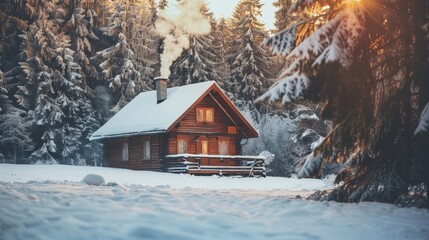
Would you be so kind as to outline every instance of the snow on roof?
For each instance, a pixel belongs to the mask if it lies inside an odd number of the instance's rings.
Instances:
[[[112,137],[138,135],[144,133],[149,133],[166,132],[169,127],[188,109],[196,102],[198,98],[208,90],[216,82],[211,81],[170,88],[167,89],[167,99],[157,105],[156,91],[142,92],[117,113],[107,122],[100,128],[91,135],[90,140],[102,139]]]

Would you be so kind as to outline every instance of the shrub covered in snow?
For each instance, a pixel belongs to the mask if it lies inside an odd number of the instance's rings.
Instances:
[[[260,134],[259,138],[243,140],[243,154],[248,155],[256,155],[264,151],[269,151],[273,156],[272,161],[266,162],[268,174],[278,176],[289,176],[295,172],[295,167],[300,160],[305,156],[311,153],[313,149],[321,143],[329,130],[329,125],[323,121],[316,115],[317,107],[315,107],[316,111],[311,108],[301,105],[295,105],[286,110],[264,114],[248,106],[241,110],[244,114],[258,130]]]
[[[259,156],[261,156],[265,157],[265,164],[268,165],[274,160],[275,156],[275,155],[268,151],[264,151],[260,153]]]

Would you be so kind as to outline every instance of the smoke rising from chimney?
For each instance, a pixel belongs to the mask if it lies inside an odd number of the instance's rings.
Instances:
[[[160,36],[164,37],[164,50],[160,57],[161,61],[161,77],[168,78],[170,74],[170,67],[174,61],[178,58],[185,49],[189,48],[189,37],[193,35],[202,35],[210,33],[211,26],[209,20],[201,11],[206,5],[205,0],[185,0],[173,5],[174,9],[165,9],[159,11],[159,19],[155,22],[155,27]]]

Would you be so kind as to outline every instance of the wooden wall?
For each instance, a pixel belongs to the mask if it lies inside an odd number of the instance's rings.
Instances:
[[[160,159],[160,152],[162,152],[162,145],[164,141],[165,137],[161,135],[152,135],[148,136],[137,136],[125,138],[119,138],[109,139],[105,140],[104,145],[104,151],[106,163],[108,167],[124,168],[140,170],[161,170]],[[143,144],[146,139],[151,140],[151,160],[143,160]],[[127,161],[122,160],[122,146],[124,142],[128,142],[129,152],[129,160]]]
[[[168,135],[168,154],[177,154],[177,138],[186,138],[188,141],[188,153],[193,154],[199,154],[198,145],[197,141],[201,137],[207,138],[209,142],[209,155],[215,155],[219,154],[218,143],[219,139],[223,139],[228,138],[230,142],[229,143],[228,155],[241,155],[241,144],[240,144],[242,137],[239,132],[236,134],[228,134],[228,126],[235,126],[235,124],[219,106],[210,95],[207,95],[199,104],[188,112],[177,125],[173,131]],[[205,108],[214,108],[214,123],[198,123],[196,120],[196,109],[200,107]],[[219,162],[208,159],[202,160],[202,164],[223,165],[233,165],[235,162],[227,160]]]
[[[174,132],[181,133],[212,133],[224,135],[227,134],[227,130],[228,126],[234,126],[234,124],[217,104],[210,95],[208,95],[200,101],[195,108],[191,109],[185,117],[178,123]],[[207,108],[214,108],[214,124],[208,123],[197,123],[196,118],[196,108],[200,107]]]

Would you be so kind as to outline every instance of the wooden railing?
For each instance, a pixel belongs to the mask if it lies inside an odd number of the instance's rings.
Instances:
[[[162,161],[165,171],[173,173],[186,173],[198,175],[230,175],[253,176],[266,176],[265,165],[265,158],[261,156],[224,155],[213,155],[191,154],[178,154],[174,155],[166,155]]]

